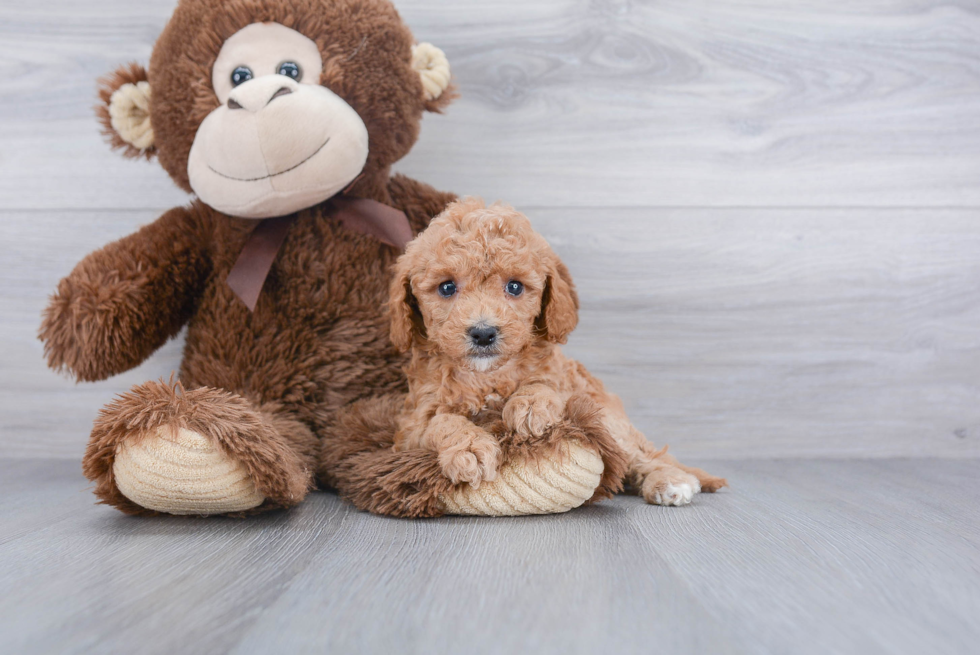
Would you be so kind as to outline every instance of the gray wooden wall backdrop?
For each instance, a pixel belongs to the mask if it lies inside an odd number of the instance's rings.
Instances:
[[[491,2],[400,0],[397,5],[419,39],[435,42],[447,52],[463,96],[445,116],[427,116],[420,142],[399,169],[439,187],[509,202],[526,212],[566,259],[583,294],[582,323],[568,347],[624,398],[640,428],[687,457],[979,456],[980,450],[980,4],[974,0],[719,0],[715,2],[602,0],[495,0]],[[187,200],[154,163],[125,161],[102,144],[92,112],[96,78],[128,60],[145,61],[174,4],[173,0],[1,0],[0,22],[0,456],[79,457],[98,406],[133,383],[168,375],[179,361],[179,339],[139,369],[104,383],[79,386],[45,369],[35,331],[47,295],[82,255]]]

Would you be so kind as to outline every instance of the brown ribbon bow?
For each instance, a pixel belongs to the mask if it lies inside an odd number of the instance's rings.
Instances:
[[[250,310],[254,311],[263,286],[274,261],[290,227],[296,221],[297,215],[292,215],[262,220],[249,237],[227,278],[227,284]],[[367,199],[338,196],[331,199],[326,209],[327,215],[341,222],[344,227],[376,238],[382,242],[402,250],[413,237],[413,233],[405,213],[382,203]]]

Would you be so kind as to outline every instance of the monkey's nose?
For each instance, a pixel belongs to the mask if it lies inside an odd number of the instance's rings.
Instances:
[[[485,347],[492,345],[496,341],[498,334],[498,328],[490,326],[474,326],[468,330],[469,337],[476,346]]]
[[[270,103],[277,98],[286,95],[290,94],[293,92],[290,88],[282,87],[275,92],[269,100],[269,104]]]
[[[279,75],[268,75],[248,81],[234,88],[228,97],[227,104],[228,109],[233,110],[243,109],[253,112],[257,112],[268,105],[277,98],[293,93],[297,84]]]

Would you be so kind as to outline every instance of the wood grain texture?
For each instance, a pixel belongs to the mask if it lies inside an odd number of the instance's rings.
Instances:
[[[980,226],[973,211],[965,210],[531,209],[530,217],[567,263],[581,292],[582,321],[567,349],[622,396],[635,423],[656,443],[668,443],[682,457],[980,456],[980,290]],[[100,384],[78,386],[46,369],[36,331],[46,298],[58,281],[86,253],[154,218],[153,212],[8,212],[1,214],[5,240],[18,245],[0,263],[0,302],[7,309],[0,324],[0,339],[9,346],[0,353],[0,453],[7,456],[80,456],[97,409],[115,394],[145,380],[168,376],[179,366],[181,341],[172,342],[141,368]]]
[[[679,454],[694,456],[813,456],[980,455],[980,377],[980,259],[980,228],[972,211],[594,209],[590,210],[534,210],[530,215],[568,263],[582,294],[582,325],[570,340],[569,353],[585,362],[613,390],[622,395],[634,421],[656,442],[673,444]]]
[[[501,0],[480,5],[429,0],[398,0],[397,5],[419,39],[432,41],[447,51],[463,96],[446,116],[427,116],[421,141],[400,169],[440,187],[528,206],[663,205],[706,206],[977,206],[980,138],[980,14],[969,0],[893,0],[868,4],[837,0],[726,0],[705,5],[681,0]],[[145,61],[174,4],[172,0],[106,0],[93,6],[68,0],[45,0],[33,3],[0,3],[0,208],[166,208],[185,199],[153,163],[123,161],[101,143],[92,111],[96,78],[131,60]]]
[[[94,504],[74,461],[34,460],[0,462],[0,586],[0,652],[138,652],[579,653],[612,652],[822,653],[971,653],[980,635],[980,495],[974,480],[980,460],[754,461],[708,463],[734,486],[685,508],[659,508],[628,496],[560,516],[507,519],[449,518],[425,521],[389,520],[358,513],[329,493],[319,492],[294,511],[249,519],[131,518]]]
[[[5,243],[6,253],[0,259],[0,306],[5,307],[0,319],[0,337],[6,346],[0,350],[0,452],[22,456],[81,456],[93,421],[100,407],[135,384],[162,377],[167,378],[179,367],[182,341],[171,341],[143,366],[103,383],[78,386],[65,375],[57,374],[45,367],[42,344],[36,338],[42,312],[57,284],[87,253],[130,233],[156,218],[156,212],[104,212],[0,212],[0,242]]]

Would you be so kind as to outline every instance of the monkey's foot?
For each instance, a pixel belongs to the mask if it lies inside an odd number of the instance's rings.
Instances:
[[[221,451],[213,440],[189,429],[160,426],[148,434],[122,441],[117,448],[112,470],[116,485],[121,493],[132,502],[146,509],[178,515],[201,515],[240,512],[258,507],[265,500],[244,465],[238,460]]]
[[[577,441],[569,441],[566,456],[552,459],[541,458],[532,463],[522,459],[512,459],[503,464],[492,481],[485,481],[478,486],[463,484],[439,497],[447,514],[503,516],[562,513],[582,505],[592,498],[600,484],[604,469],[604,462],[597,450],[583,445]]]
[[[83,463],[84,475],[95,483],[95,494],[101,501],[126,513],[143,515],[159,513],[208,515],[264,511],[295,505],[304,499],[312,485],[311,474],[317,443],[310,430],[287,415],[270,413],[229,391],[204,387],[186,390],[178,383],[149,382],[133,388],[102,409],[94,425]]]

